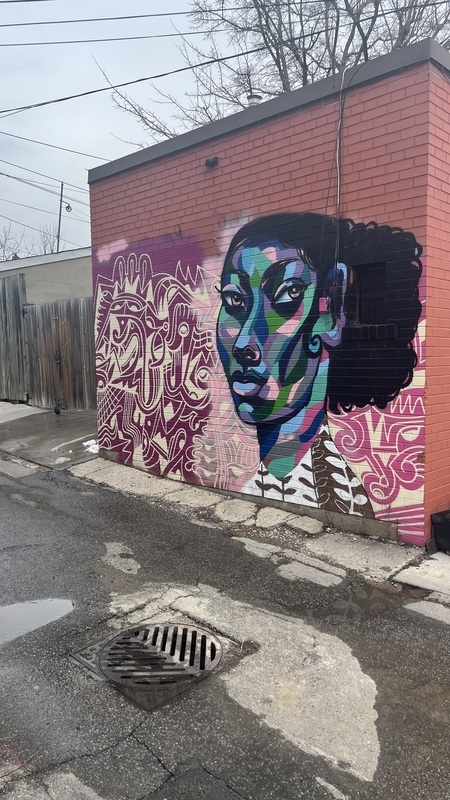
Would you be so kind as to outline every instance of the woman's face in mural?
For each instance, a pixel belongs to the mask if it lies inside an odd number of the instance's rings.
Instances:
[[[326,387],[326,369],[320,370],[321,355],[323,350],[316,296],[316,274],[302,259],[297,250],[275,240],[258,243],[245,242],[227,257],[221,279],[222,305],[219,316],[217,333],[218,349],[237,411],[243,421],[255,424],[284,421],[294,416],[312,400],[315,394],[323,398]]]

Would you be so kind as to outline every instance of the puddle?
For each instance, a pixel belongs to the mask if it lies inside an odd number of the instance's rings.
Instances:
[[[415,599],[424,595],[423,591],[405,587],[401,589],[390,585],[382,588],[367,585],[357,587],[346,597],[341,597],[329,606],[321,609],[308,610],[304,617],[309,620],[321,620],[332,623],[351,622],[358,619],[365,619],[382,614],[392,609],[401,606],[405,599]]]
[[[0,607],[0,644],[4,644],[60,618],[73,610],[73,603],[66,599],[42,599]]]

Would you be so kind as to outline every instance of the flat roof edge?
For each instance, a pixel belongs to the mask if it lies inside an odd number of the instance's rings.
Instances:
[[[147,164],[159,159],[218,138],[329,97],[341,91],[342,73],[340,73],[285,94],[256,106],[251,107],[224,118],[92,169],[88,173],[89,184]],[[450,73],[450,53],[432,39],[428,38],[410,46],[398,49],[345,71],[342,89],[352,89],[377,80],[404,69],[430,60]]]
[[[23,269],[31,267],[57,263],[69,260],[75,260],[91,256],[91,246],[88,247],[62,251],[55,253],[32,256],[25,257],[17,259],[12,259],[0,262],[0,271],[7,271]]]

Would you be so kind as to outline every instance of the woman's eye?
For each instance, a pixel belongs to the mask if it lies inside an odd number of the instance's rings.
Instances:
[[[245,307],[245,298],[238,292],[226,291],[222,292],[222,296],[224,304],[229,307],[235,309],[239,309]]]
[[[281,287],[275,296],[274,301],[276,304],[285,303],[289,303],[296,300],[301,300],[303,296],[305,288],[304,284],[300,282],[296,282],[287,286]]]

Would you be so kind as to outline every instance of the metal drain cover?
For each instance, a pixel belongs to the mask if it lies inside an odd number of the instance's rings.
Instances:
[[[180,623],[153,623],[132,628],[122,632],[104,645],[98,653],[97,662],[100,670],[106,678],[121,687],[143,689],[166,685],[196,681],[205,677],[217,667],[221,659],[222,649],[220,641],[207,630]]]

